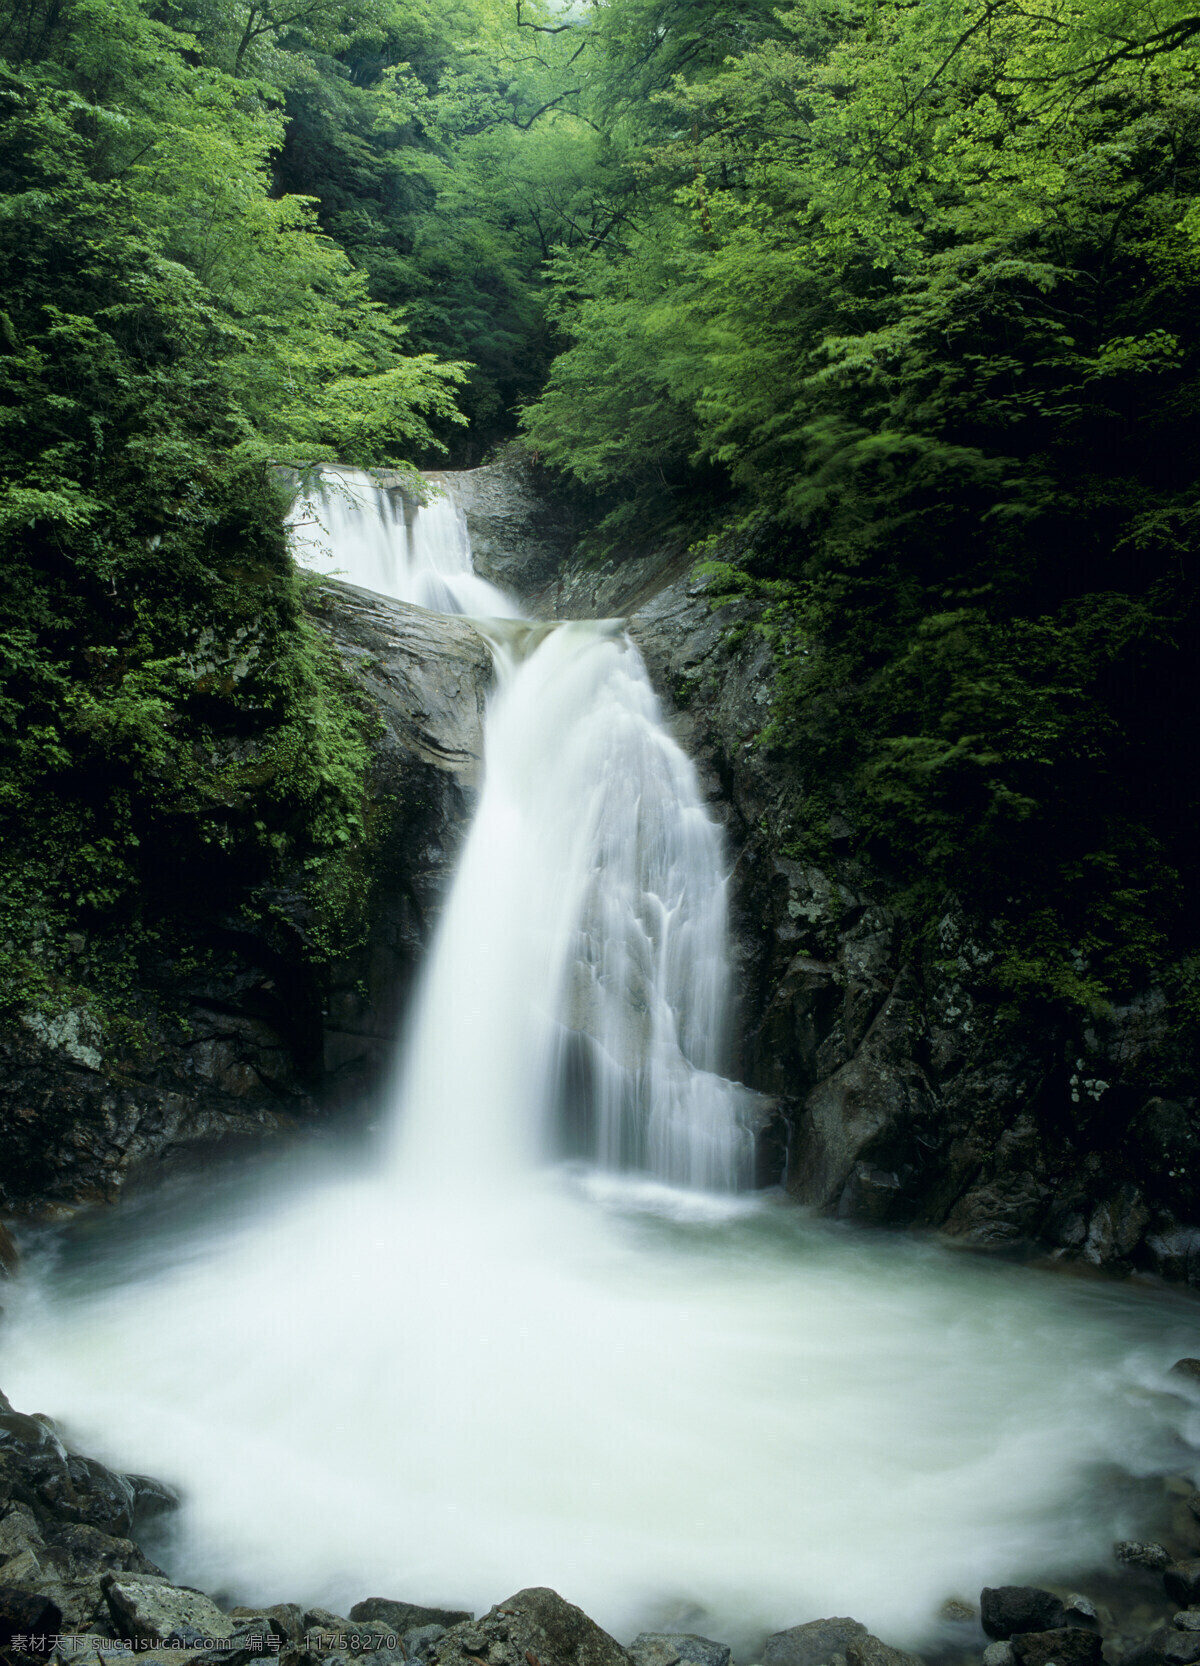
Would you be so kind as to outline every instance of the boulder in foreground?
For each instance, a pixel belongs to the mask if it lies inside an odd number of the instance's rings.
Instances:
[[[1066,1618],[1066,1610],[1061,1600],[1048,1590],[1029,1586],[1004,1586],[996,1588],[984,1588],[981,1594],[981,1624],[988,1635],[998,1640],[1007,1640],[1019,1633],[1044,1632],[1062,1627]]]
[[[522,1590],[493,1608],[479,1620],[458,1624],[434,1641],[428,1655],[439,1666],[477,1666],[480,1659],[492,1666],[631,1666],[629,1654],[581,1610],[547,1587]]]

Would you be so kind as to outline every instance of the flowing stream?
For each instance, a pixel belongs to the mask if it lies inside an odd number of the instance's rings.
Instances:
[[[690,763],[668,735],[639,657],[616,621],[527,626],[514,606],[470,571],[464,527],[448,497],[405,519],[362,476],[354,510],[328,489],[321,518],[329,550],[299,546],[301,558],[370,588],[481,618],[498,663],[480,802],[397,1063],[392,1112],[369,1138],[227,1168],[197,1193],[179,1182],[36,1245],[3,1339],[0,1380],[17,1406],[50,1412],[84,1450],[179,1484],[186,1499],[162,1554],[177,1577],[239,1601],[322,1603],[340,1613],[368,1594],[482,1610],[527,1584],[551,1584],[620,1637],[672,1625],[732,1641],[752,1661],[766,1631],[827,1614],[853,1614],[892,1643],[927,1647],[947,1635],[939,1606],[989,1584],[1079,1577],[1106,1564],[1112,1540],[1145,1527],[1159,1472],[1193,1472],[1200,1413],[1162,1388],[1165,1367],[1199,1347],[1192,1300],[990,1262],[910,1237],[847,1230],[749,1190],[753,1096],[720,1074],[728,1003],[723,852]]]

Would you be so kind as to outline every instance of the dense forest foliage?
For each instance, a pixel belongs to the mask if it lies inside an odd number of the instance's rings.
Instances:
[[[771,740],[796,758],[808,790],[796,807],[794,849],[818,854],[830,809],[848,810],[859,839],[907,885],[917,914],[931,920],[948,886],[986,926],[996,984],[1012,999],[1051,994],[1092,1012],[1155,976],[1170,980],[1182,1014],[1197,995],[1197,625],[1194,572],[1200,253],[1200,17],[1184,4],[922,0],[920,4],[803,5],[775,14],[772,34],[700,70],[704,46],[656,92],[662,130],[643,145],[641,202],[615,232],[623,248],[559,258],[555,316],[572,337],[526,427],[545,456],[608,494],[614,527],[707,492],[730,501],[718,581],[763,597],[780,670]],[[642,62],[654,65],[657,10],[647,12]]]
[[[1055,998],[1089,1013],[1157,978],[1185,1016],[1200,1007],[1196,842],[1196,329],[1200,288],[1200,17],[1181,0],[661,0],[360,0],[3,0],[0,13],[4,665],[0,712],[7,1000],[48,997],[61,933],[156,932],[196,881],[239,897],[297,881],[313,898],[315,953],[353,933],[369,726],[310,627],[285,549],[274,463],[472,461],[514,429],[594,507],[597,543],[619,551],[661,536],[703,545],[718,593],[752,596],[779,668],[767,744],[800,784],[777,838],[793,854],[827,854],[831,816],[897,880],[919,921],[952,889],[985,927],[1003,999]]]

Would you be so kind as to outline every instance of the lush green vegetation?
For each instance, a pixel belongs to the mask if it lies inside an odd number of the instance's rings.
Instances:
[[[285,876],[307,888],[318,954],[355,929],[341,902],[362,835],[367,723],[304,612],[282,532],[284,501],[268,462],[334,455],[371,456],[432,439],[427,420],[451,416],[459,368],[408,352],[400,326],[369,298],[364,278],[318,230],[310,203],[271,195],[267,167],[284,134],[278,105],[205,62],[192,41],[133,3],[48,3],[3,12],[0,144],[0,476],[5,555],[0,590],[0,797],[5,1000],[50,999],[69,929],[94,942],[93,976],[126,970],[130,952],[207,892],[211,908],[242,906]]]
[[[769,743],[791,753],[807,788],[793,815],[796,848],[818,851],[830,807],[848,810],[860,843],[899,878],[926,919],[949,886],[988,927],[999,986],[1016,999],[1049,993],[1091,1009],[1153,977],[1166,977],[1189,1006],[1195,989],[1198,639],[1194,571],[1200,298],[1200,19],[1186,3],[1127,0],[840,0],[776,13],[774,31],[718,65],[689,63],[663,86],[643,143],[638,211],[621,230],[622,247],[559,257],[556,319],[572,339],[525,424],[543,455],[601,493],[615,530],[713,492],[727,496],[717,582],[761,597],[780,672]]]
[[[1153,976],[1200,1000],[1195,778],[1197,625],[1192,572],[1200,273],[1200,17],[1175,0],[673,0],[452,0],[1,0],[0,235],[5,658],[0,710],[10,998],[41,977],[29,932],[144,927],[176,906],[179,874],[243,897],[299,872],[321,904],[325,948],[354,928],[340,904],[360,852],[367,723],[309,628],[285,551],[269,461],[432,462],[439,444],[467,463],[518,421],[539,455],[595,500],[600,539],[704,538],[720,591],[752,594],[776,651],[779,684],[767,735],[804,787],[776,834],[790,849],[819,852],[834,808],[928,918],[948,887],[988,926],[1000,990],[1094,1007]]]

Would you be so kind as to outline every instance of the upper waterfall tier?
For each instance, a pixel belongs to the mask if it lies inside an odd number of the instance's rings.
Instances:
[[[383,486],[368,472],[326,465],[298,494],[289,516],[293,552],[300,565],[366,589],[439,612],[484,617],[518,617],[520,611],[499,589],[475,575],[464,517],[447,494],[434,495],[423,505],[415,505],[398,490]]]

